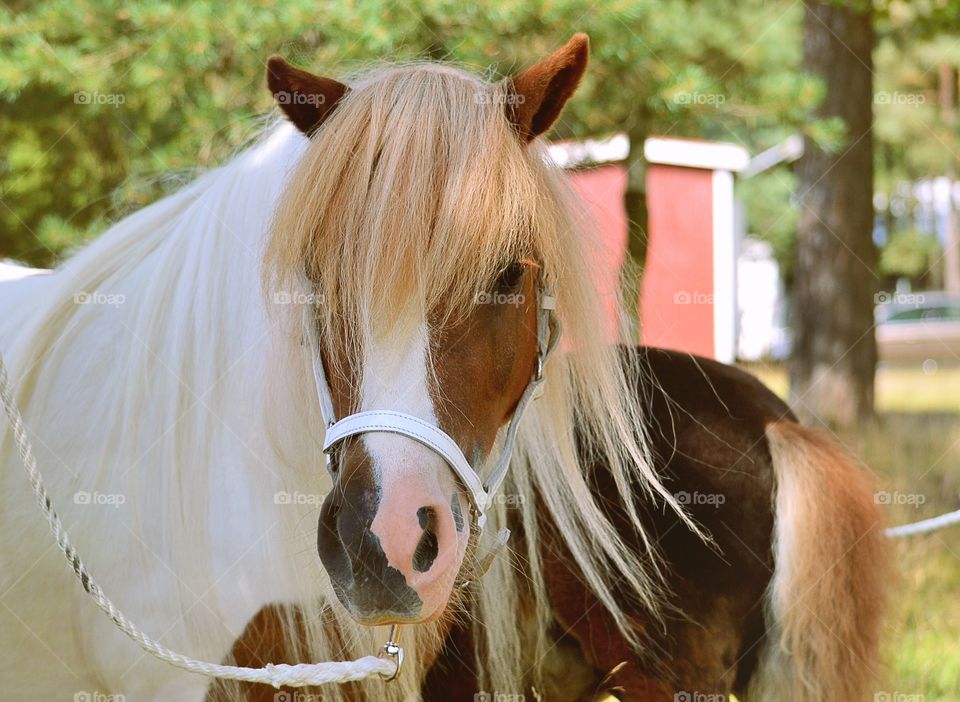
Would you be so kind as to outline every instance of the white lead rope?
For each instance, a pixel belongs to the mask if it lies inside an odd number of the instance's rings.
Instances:
[[[908,524],[898,526],[886,529],[885,533],[888,538],[900,538],[920,534],[930,533],[944,528],[951,525],[960,523],[960,510],[958,510],[931,518]]]
[[[88,572],[75,548],[71,543],[42,480],[21,414],[13,398],[6,367],[0,354],[0,394],[5,412],[10,422],[19,453],[42,512],[67,562],[97,606],[114,622],[116,626],[143,649],[158,659],[184,670],[210,677],[269,684],[276,688],[283,686],[299,687],[332,683],[355,682],[378,674],[389,680],[398,675],[402,662],[403,651],[395,642],[395,628],[391,629],[390,639],[382,648],[381,657],[369,656],[353,661],[290,665],[286,664],[267,664],[263,669],[223,665],[195,660],[166,648],[139,630],[107,596]]]

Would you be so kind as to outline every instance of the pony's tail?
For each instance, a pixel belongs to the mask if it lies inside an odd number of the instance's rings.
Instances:
[[[892,564],[880,510],[875,501],[871,476],[830,440],[789,420],[770,423],[766,429],[776,481],[774,550],[775,570],[766,597],[766,637],[757,670],[749,684],[747,699],[751,702],[856,702],[872,700],[880,678],[879,638]]]

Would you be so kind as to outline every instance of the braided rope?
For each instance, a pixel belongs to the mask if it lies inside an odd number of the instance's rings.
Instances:
[[[130,638],[151,655],[178,668],[210,677],[269,684],[276,688],[283,686],[300,687],[304,686],[358,681],[376,674],[389,678],[399,671],[398,663],[384,658],[369,656],[353,661],[290,665],[284,664],[267,664],[263,669],[223,665],[195,660],[166,648],[139,630],[105,594],[86,569],[77,551],[70,541],[42,480],[21,414],[13,398],[6,367],[0,355],[0,397],[12,428],[21,459],[43,514],[63,555],[85,590],[104,613]]]

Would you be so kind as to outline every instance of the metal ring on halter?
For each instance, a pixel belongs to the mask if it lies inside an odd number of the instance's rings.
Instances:
[[[335,481],[336,480],[337,466],[333,454],[333,448],[330,449],[323,452],[325,459],[325,466],[328,473]],[[335,423],[333,420],[326,423],[325,431],[328,431]]]
[[[382,647],[377,657],[380,658],[390,658],[394,660],[396,664],[396,668],[393,674],[389,676],[381,675],[385,682],[391,682],[397,678],[401,670],[404,658],[404,649],[395,642],[398,627],[394,624],[390,628],[388,639]]]

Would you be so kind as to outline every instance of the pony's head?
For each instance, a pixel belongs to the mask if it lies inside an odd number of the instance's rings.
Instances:
[[[298,272],[308,281],[311,304],[307,318],[336,418],[374,411],[400,425],[380,426],[366,422],[364,431],[346,435],[329,448],[334,485],[319,515],[318,551],[340,600],[358,621],[368,624],[429,621],[443,614],[457,582],[472,577],[481,508],[453,465],[433,446],[436,427],[453,440],[471,470],[482,476],[499,453],[504,431],[533,380],[539,379],[544,339],[542,307],[546,290],[558,285],[567,256],[559,193],[535,139],[551,126],[580,80],[587,64],[588,38],[578,34],[566,46],[509,80],[491,84],[454,67],[426,64],[383,68],[348,85],[291,67],[276,56],[269,63],[268,84],[284,113],[312,141],[292,174],[277,211],[267,259],[278,279],[292,285]]]

